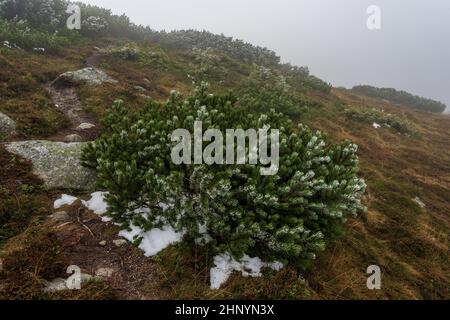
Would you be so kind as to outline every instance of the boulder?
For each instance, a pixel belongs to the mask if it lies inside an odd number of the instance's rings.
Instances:
[[[0,134],[4,135],[9,136],[14,134],[16,129],[16,125],[14,121],[11,118],[4,114],[0,112]]]
[[[44,181],[44,185],[48,188],[84,190],[92,190],[95,185],[96,177],[95,173],[91,170],[82,166],[80,160],[82,148],[86,143],[68,143],[48,141],[36,141],[32,141],[14,142],[5,144],[5,148],[11,153],[18,155],[30,161],[33,166],[33,172]]]
[[[100,85],[104,83],[110,83],[114,84],[118,82],[118,81],[114,79],[109,76],[103,71],[99,69],[92,67],[81,69],[76,71],[72,71],[61,74],[58,78],[53,81],[52,85],[63,85],[69,83],[76,83],[74,84],[82,83],[86,83],[90,85]]]

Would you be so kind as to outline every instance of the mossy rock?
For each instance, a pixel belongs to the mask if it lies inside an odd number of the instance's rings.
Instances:
[[[5,144],[5,148],[10,152],[31,161],[33,168],[33,172],[44,181],[44,185],[48,188],[84,190],[92,190],[95,184],[96,176],[93,171],[82,166],[80,160],[82,148],[86,143],[69,143],[46,141],[33,141],[16,142]]]

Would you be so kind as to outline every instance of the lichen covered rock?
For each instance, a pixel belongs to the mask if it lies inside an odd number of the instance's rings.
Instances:
[[[86,83],[90,85],[100,85],[104,83],[110,83],[114,84],[118,82],[103,71],[99,69],[91,67],[86,68],[75,71],[71,71],[61,74],[51,85],[61,85],[69,83],[76,83],[74,84],[82,83]]]
[[[50,188],[85,190],[92,190],[95,184],[96,176],[93,171],[82,166],[80,162],[81,151],[84,143],[69,143],[46,141],[24,141],[22,142],[16,142],[5,144],[6,149],[12,153],[20,156],[32,162],[33,168],[33,172],[44,181],[45,187]]]
[[[14,121],[11,118],[4,114],[0,112],[0,134],[3,135],[9,136],[14,134],[16,129],[16,125]]]

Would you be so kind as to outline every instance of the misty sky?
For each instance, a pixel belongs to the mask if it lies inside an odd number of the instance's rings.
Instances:
[[[337,86],[351,87],[358,84],[368,84],[380,87],[392,87],[441,101],[450,106],[450,0],[221,0],[81,0],[86,3],[94,4],[110,9],[117,14],[125,13],[135,23],[150,26],[154,30],[195,29],[209,31],[235,37],[257,45],[268,47],[281,56],[283,62],[308,66],[313,74]],[[378,5],[382,11],[382,29],[378,31],[368,30],[366,26],[367,15],[366,10],[369,5]]]

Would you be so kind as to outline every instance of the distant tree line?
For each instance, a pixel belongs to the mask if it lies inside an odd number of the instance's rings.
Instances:
[[[275,66],[279,64],[280,58],[276,53],[266,48],[250,44],[238,39],[234,39],[231,37],[227,37],[222,34],[218,35],[207,31],[187,30],[181,30],[177,31],[168,32],[162,31],[156,36],[161,44],[175,48],[186,49],[213,49],[221,51],[233,58],[244,63],[251,64],[255,63],[255,64],[267,66]]]
[[[361,94],[371,97],[385,99],[391,102],[408,106],[417,109],[437,113],[441,113],[445,111],[446,107],[444,103],[430,99],[411,94],[407,92],[398,90],[391,88],[377,88],[372,86],[366,85],[360,85],[352,88],[352,91]]]
[[[14,23],[21,22],[18,34],[22,34],[23,24],[37,30],[48,33],[52,37],[56,32],[60,35],[71,35],[75,34],[90,37],[96,37],[100,36],[120,38],[138,41],[148,41],[156,43],[163,47],[168,47],[176,49],[193,50],[197,49],[219,51],[242,63],[281,69],[289,79],[305,88],[327,92],[331,91],[331,85],[310,74],[307,67],[298,67],[287,64],[280,64],[280,58],[274,51],[223,35],[217,35],[207,31],[183,30],[167,32],[163,31],[159,32],[147,27],[132,23],[126,15],[115,15],[108,9],[77,2],[81,10],[81,31],[69,31],[66,27],[66,22],[69,16],[66,12],[70,2],[66,0],[0,0],[0,20],[13,23],[9,27],[12,31],[15,27]],[[20,41],[23,45],[30,36]]]
[[[110,10],[77,2],[81,10],[82,26],[80,33],[87,36],[95,36],[99,35],[123,38],[134,40],[151,40],[170,47],[185,49],[207,49],[211,48],[221,51],[234,58],[244,63],[263,65],[278,65],[280,59],[273,51],[222,35],[216,35],[206,31],[186,30],[167,32],[158,32],[146,27],[132,23],[126,15],[114,15]],[[0,0],[0,19],[5,20],[26,21],[30,27],[53,32],[65,29],[66,21],[69,15],[66,11],[70,1],[63,0]]]

